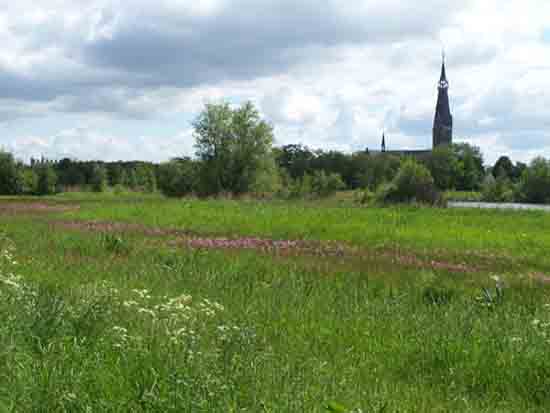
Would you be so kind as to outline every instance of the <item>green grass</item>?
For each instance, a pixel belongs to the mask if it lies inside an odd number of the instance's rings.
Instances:
[[[550,248],[550,214],[537,211],[513,211],[438,209],[415,207],[372,208],[317,206],[315,202],[305,203],[244,201],[214,201],[146,199],[117,205],[107,202],[91,203],[81,210],[63,214],[67,218],[85,220],[101,220],[144,224],[148,226],[180,229],[195,233],[236,236],[256,236],[280,239],[296,239],[346,242],[353,245],[373,249],[404,249],[423,254],[439,254],[459,256],[499,254],[530,263],[534,270],[550,271],[550,258],[547,253]]]
[[[491,274],[501,268],[496,260],[488,270],[470,274],[428,270],[399,264],[388,257],[364,257],[359,265],[346,266],[347,258],[269,256],[253,252],[194,251],[167,245],[164,238],[149,238],[134,232],[112,235],[62,230],[50,224],[66,214],[0,216],[0,224],[5,237],[0,242],[1,251],[13,246],[14,259],[1,259],[0,306],[0,412],[324,412],[330,402],[366,412],[546,412],[550,406],[550,360],[547,356],[550,337],[550,290],[542,285],[519,279],[535,266],[544,267],[546,260],[529,262],[513,236],[495,242],[485,238],[476,246],[508,252],[519,263],[507,275],[503,295],[498,295]],[[188,229],[202,233],[260,235],[321,240],[341,240],[359,245],[400,245],[426,255],[429,248],[475,249],[475,237],[492,227],[498,237],[518,226],[544,248],[548,241],[543,234],[548,218],[543,214],[419,209],[363,209],[319,207],[315,205],[221,201],[145,200],[81,202],[81,209],[69,217],[106,219]],[[446,219],[453,233],[444,233]],[[431,239],[422,233],[432,229]],[[463,230],[459,241],[453,237]]]

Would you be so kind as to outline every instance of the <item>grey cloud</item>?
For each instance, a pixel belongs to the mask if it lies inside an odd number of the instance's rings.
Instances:
[[[450,18],[457,6],[449,7],[448,2],[436,0],[408,6],[410,12],[390,1],[387,5],[370,6],[361,11],[361,3],[357,3],[358,13],[352,7],[330,2],[321,3],[310,1],[297,2],[288,0],[264,1],[237,0],[224,3],[224,7],[213,15],[194,17],[184,13],[177,15],[164,14],[162,9],[150,14],[144,12],[133,14],[121,11],[112,37],[103,37],[84,46],[84,56],[90,64],[113,67],[133,73],[144,73],[149,75],[144,82],[171,84],[187,86],[205,83],[213,83],[228,79],[248,79],[280,72],[308,57],[308,47],[316,46],[329,47],[340,44],[359,43],[379,43],[414,37],[431,36]]]

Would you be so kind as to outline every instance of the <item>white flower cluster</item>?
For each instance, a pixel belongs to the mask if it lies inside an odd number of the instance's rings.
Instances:
[[[122,301],[122,307],[137,315],[141,322],[150,323],[150,334],[163,335],[168,337],[170,343],[176,345],[185,343],[192,347],[203,334],[210,332],[218,334],[223,333],[224,326],[217,326],[216,319],[218,315],[224,311],[223,305],[205,298],[201,299],[195,299],[190,295],[184,294],[171,298],[164,296],[160,302],[146,289],[132,289],[132,295],[129,299]],[[117,347],[133,342],[140,341],[140,338],[129,334],[126,328],[118,326],[112,331],[117,338]]]

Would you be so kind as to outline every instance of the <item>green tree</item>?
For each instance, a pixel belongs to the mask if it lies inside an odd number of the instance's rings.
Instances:
[[[95,164],[92,169],[92,173],[90,178],[90,182],[92,191],[97,192],[103,192],[106,190],[107,186],[108,177],[106,168],[100,164]]]
[[[249,192],[253,189],[255,182],[271,166],[273,135],[272,126],[260,118],[259,114],[251,102],[247,102],[239,108],[233,110],[227,103],[217,104],[207,104],[205,108],[193,123],[197,155],[201,161],[201,169],[199,175],[200,182],[199,189],[203,195],[217,194],[227,192],[238,194]]]
[[[456,190],[471,191],[480,189],[485,173],[483,163],[483,157],[479,148],[465,143],[451,145],[458,161],[456,179]]]
[[[431,204],[435,204],[440,201],[440,197],[430,172],[425,166],[414,159],[410,158],[403,161],[397,174],[390,183],[382,186],[377,193],[377,200],[384,203],[395,203],[418,202]]]
[[[335,194],[337,191],[345,188],[345,185],[340,175],[335,173],[326,174],[325,171],[316,171],[313,175],[311,184],[313,193],[321,198],[328,197]]]
[[[513,179],[514,173],[514,166],[512,162],[509,157],[505,156],[501,156],[496,162],[492,169],[492,175],[496,178],[503,177],[509,179]]]
[[[34,169],[36,173],[37,178],[36,191],[37,195],[50,195],[56,192],[57,179],[57,175],[52,165],[46,162],[44,162],[37,164]]]
[[[196,162],[188,158],[180,158],[161,164],[158,171],[158,186],[160,190],[164,195],[172,197],[181,197],[192,193],[197,190],[198,170]]]
[[[358,178],[360,185],[360,187],[369,189],[374,191],[383,183],[391,181],[395,176],[400,167],[401,162],[398,156],[387,154],[377,154],[375,155],[367,155],[363,165],[362,172],[360,172]]]
[[[22,167],[19,171],[20,175],[21,189],[21,193],[26,194],[34,194],[37,192],[38,182],[38,177],[33,168],[27,167]]]
[[[431,174],[437,187],[441,190],[447,190],[455,188],[457,179],[459,162],[458,157],[452,146],[445,145],[434,148],[434,149],[430,155],[426,158],[425,163]]]
[[[522,201],[537,203],[550,203],[550,161],[540,157],[533,160],[527,169],[523,172],[519,186],[519,196]]]
[[[134,168],[130,168],[126,170],[126,175],[122,177],[124,177],[124,186],[130,189],[134,190],[138,188],[138,182],[136,172]]]
[[[22,192],[22,184],[21,180],[20,167],[15,160],[12,154],[0,150],[0,195],[15,195]]]

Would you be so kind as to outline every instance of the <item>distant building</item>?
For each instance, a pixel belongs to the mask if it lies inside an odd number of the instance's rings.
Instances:
[[[433,149],[441,145],[448,145],[452,144],[453,120],[450,109],[448,92],[449,84],[446,77],[445,60],[443,59],[440,80],[438,86],[438,96],[433,127]]]
[[[453,118],[450,110],[448,90],[449,84],[446,76],[445,57],[443,57],[440,79],[438,83],[438,96],[436,105],[432,135],[432,149],[408,150],[388,150],[385,132],[382,134],[381,152],[401,156],[414,156],[421,157],[427,155],[435,148],[444,145],[448,145],[452,144],[453,124]],[[372,152],[379,153],[377,150]]]

